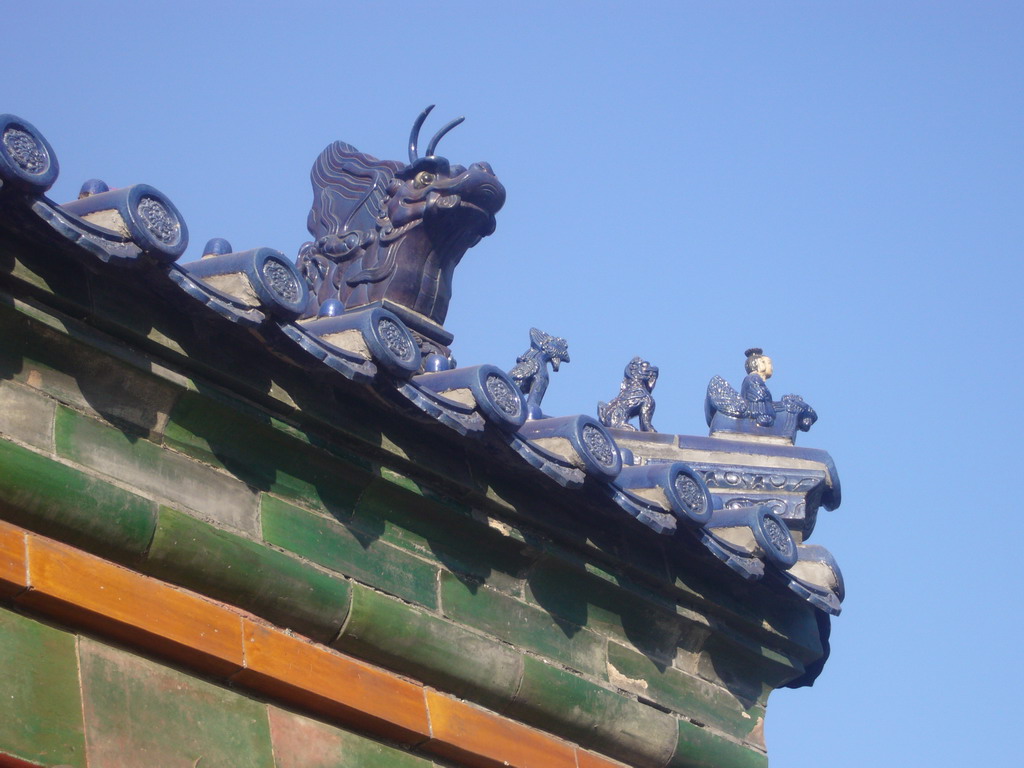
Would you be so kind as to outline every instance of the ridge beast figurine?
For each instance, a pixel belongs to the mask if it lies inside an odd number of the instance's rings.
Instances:
[[[634,357],[625,368],[619,394],[608,403],[599,402],[598,407],[599,419],[604,426],[622,429],[637,430],[628,421],[638,416],[639,431],[654,432],[652,421],[655,405],[652,392],[658,377],[659,369],[640,357]]]
[[[547,364],[550,363],[553,371],[557,372],[561,362],[570,362],[567,341],[563,338],[553,336],[532,327],[530,333],[531,348],[519,356],[509,375],[526,397],[528,419],[542,419],[541,403],[549,383]]]
[[[305,317],[334,315],[359,307],[382,306],[398,315],[416,335],[430,371],[453,366],[448,346],[453,338],[443,327],[452,291],[453,271],[468,249],[495,230],[495,215],[504,204],[506,192],[487,163],[473,163],[468,169],[434,154],[440,139],[465,119],[460,117],[440,128],[427,145],[425,157],[418,156],[419,130],[433,106],[429,106],[415,120],[409,139],[409,163],[379,160],[338,140],[326,148],[315,162],[311,174],[314,199],[306,226],[315,239],[302,246],[296,263],[308,283],[311,298]]]
[[[818,418],[815,412],[799,395],[784,395],[781,401],[773,401],[772,396],[766,385],[766,380],[774,374],[772,360],[759,348],[752,348],[745,351],[745,369],[748,375],[744,378],[739,394],[721,376],[714,376],[709,383],[705,403],[705,415],[712,434],[719,432],[737,432],[785,437],[793,443],[796,430],[808,431]]]

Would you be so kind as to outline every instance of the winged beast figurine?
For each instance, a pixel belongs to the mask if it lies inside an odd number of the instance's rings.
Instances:
[[[705,403],[705,416],[712,433],[721,432],[736,432],[786,437],[792,442],[797,430],[808,431],[817,419],[816,412],[798,395],[784,395],[781,401],[774,401],[765,381],[773,375],[773,361],[759,348],[752,348],[745,351],[746,360],[745,367],[747,374],[738,393],[721,376],[714,376],[709,383]]]
[[[528,418],[533,419],[543,418],[541,403],[549,383],[547,364],[550,363],[553,371],[558,372],[561,362],[570,362],[567,341],[563,338],[550,335],[536,328],[531,328],[530,333],[531,348],[517,358],[517,363],[508,374],[526,396]]]
[[[463,121],[461,117],[443,126],[428,143],[425,157],[418,156],[419,132],[432,106],[418,115],[409,138],[409,163],[380,160],[339,141],[328,146],[316,160],[311,173],[314,200],[306,225],[314,239],[301,247],[297,262],[308,284],[311,300],[305,316],[328,315],[377,304],[397,313],[417,336],[425,357],[434,355],[450,362],[451,334],[442,329],[452,292],[452,274],[467,250],[495,230],[495,215],[504,204],[506,192],[487,163],[475,163],[466,168],[434,154],[441,137]]]

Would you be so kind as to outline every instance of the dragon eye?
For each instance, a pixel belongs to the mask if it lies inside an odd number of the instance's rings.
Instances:
[[[436,177],[433,173],[426,171],[421,171],[415,176],[414,183],[416,187],[425,187],[432,183]]]

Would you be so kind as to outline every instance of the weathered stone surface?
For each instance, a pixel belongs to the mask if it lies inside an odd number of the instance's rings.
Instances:
[[[182,395],[171,414],[164,436],[165,444],[203,461],[226,469],[252,487],[328,512],[340,518],[349,517],[360,493],[373,477],[364,468],[318,450],[297,438],[294,430],[287,433],[265,415],[263,423],[231,406],[222,398],[213,399],[210,395],[189,392]]]
[[[639,768],[661,768],[675,751],[677,730],[675,717],[633,699],[594,684],[565,670],[532,657],[526,657],[523,681],[514,703],[507,711],[508,715],[624,761]]]
[[[351,766],[359,768],[431,768],[432,762],[341,729],[274,707],[269,707],[270,728],[273,744],[276,768],[338,768]]]
[[[359,657],[409,675],[413,678],[500,711],[512,699],[521,681],[523,664],[522,653],[498,641],[469,631],[465,628],[356,584],[353,590],[352,610],[340,636],[333,646]]]
[[[107,426],[61,406],[56,417],[56,439],[58,452],[68,458],[176,506],[180,505],[227,526],[255,535],[257,531],[257,494],[242,482],[189,458],[158,446],[144,439]]]
[[[441,601],[444,614],[452,619],[580,671],[603,679],[607,674],[605,639],[579,625],[555,618],[543,610],[483,586],[461,580],[450,573],[441,573]]]
[[[241,607],[273,622],[325,643],[336,636],[347,614],[350,598],[349,585],[345,580],[332,576],[269,547],[213,527],[177,511],[165,507],[160,510],[156,533],[143,569],[147,573]]]
[[[239,694],[131,654],[88,639],[81,639],[82,684],[87,738],[91,765],[113,768],[137,768],[141,766],[159,766],[169,768],[239,768],[274,768],[266,706]]]
[[[0,516],[18,525],[65,541],[122,562],[136,562],[149,545],[156,525],[157,504],[4,440],[0,441]]]
[[[86,762],[82,709],[78,680],[78,665],[74,636],[0,608],[0,745],[4,751],[26,760],[47,765],[65,764],[85,768]]]
[[[54,417],[56,405],[54,401],[29,388],[7,381],[0,381],[0,435],[8,436],[47,452],[52,452],[54,445],[53,435]]]
[[[608,647],[610,679],[615,685],[657,703],[692,720],[696,720],[763,749],[763,735],[761,731],[765,708],[741,699],[727,690],[685,673],[673,667],[657,663],[644,655],[613,642]]]
[[[262,499],[261,512],[264,538],[267,542],[286,549],[323,566],[407,600],[432,608],[437,606],[437,567],[387,543],[348,528],[343,524],[266,495]]]

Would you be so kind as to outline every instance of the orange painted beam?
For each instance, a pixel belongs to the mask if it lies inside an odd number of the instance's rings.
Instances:
[[[23,530],[0,520],[0,596],[13,596],[25,590],[28,585],[26,546],[27,533]]]
[[[574,746],[532,728],[432,690],[427,690],[427,699],[430,715],[432,739],[422,748],[437,755],[474,768],[499,768],[510,765],[520,768],[577,768]]]
[[[600,755],[577,748],[577,764],[578,768],[631,768],[626,764],[622,763]]]
[[[230,675],[242,667],[242,618],[224,606],[65,545],[30,534],[28,540],[29,590],[16,598],[17,602],[49,614],[73,625],[80,625],[150,650],[184,664],[220,676]]]
[[[589,752],[546,733],[452,697],[289,632],[256,622],[246,613],[0,521],[0,595],[14,596],[15,602],[75,627],[82,627],[292,705],[342,725],[404,743],[471,768],[623,768],[623,764]],[[0,753],[0,768],[30,765]]]
[[[244,669],[233,677],[232,681],[311,711],[332,716],[336,720],[409,744],[417,744],[429,738],[429,725],[424,690],[422,686],[302,638],[246,620],[244,624]]]

